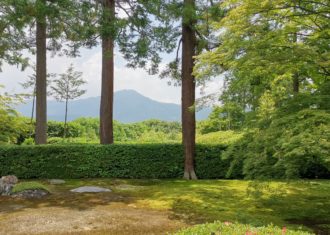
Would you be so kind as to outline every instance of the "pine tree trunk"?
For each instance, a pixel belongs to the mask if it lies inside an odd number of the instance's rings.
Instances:
[[[67,125],[67,120],[68,106],[68,99],[66,99],[65,106],[65,114],[64,129],[63,138],[66,138],[67,134],[67,128],[68,130]]]
[[[299,84],[300,86],[299,81],[299,77],[296,73],[293,78],[293,92],[294,94],[298,94],[299,92]]]
[[[47,140],[47,86],[46,81],[47,77],[46,64],[46,25],[45,20],[38,20],[36,27],[36,48],[37,52],[36,57],[36,118],[35,141],[36,144],[46,144]]]
[[[35,95],[36,91],[36,84],[34,87],[33,99],[32,104],[31,118],[30,120],[31,128],[30,137],[34,136],[33,135],[33,131],[34,133],[33,128],[33,123],[34,113],[35,107],[36,93]]]
[[[34,114],[35,104],[36,94],[35,96],[36,90],[36,84],[34,87],[32,104],[31,117],[30,123],[32,124],[33,122]]]
[[[293,85],[292,89],[293,87],[293,92],[294,94],[298,94],[299,92],[299,74],[298,76],[297,71],[293,76],[293,84],[291,85]],[[293,42],[296,43],[298,42],[298,38],[297,33],[294,33],[293,36]]]
[[[184,169],[184,179],[197,179],[194,168],[195,146],[195,131],[196,125],[194,104],[195,106],[195,78],[192,74],[194,65],[194,60],[196,45],[196,39],[195,32],[193,29],[194,19],[187,19],[183,18],[182,29],[182,134],[184,149],[184,156],[185,160]],[[184,7],[195,7],[195,0],[184,0]]]
[[[102,41],[102,86],[101,93],[100,116],[100,140],[101,144],[113,144],[113,106],[114,84],[114,42],[111,36],[103,36]],[[110,21],[114,19],[115,15],[115,0],[106,0],[104,3],[104,9],[110,13],[108,20]]]

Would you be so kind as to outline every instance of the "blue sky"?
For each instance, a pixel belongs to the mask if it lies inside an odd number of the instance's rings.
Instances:
[[[130,69],[125,66],[125,62],[119,53],[116,53],[115,58],[115,91],[126,89],[133,89],[147,97],[158,101],[172,103],[180,104],[181,89],[182,88],[168,85],[169,80],[163,79],[159,79],[158,76],[151,76],[142,69]],[[75,70],[83,72],[83,77],[87,82],[85,88],[88,92],[82,97],[91,97],[100,96],[101,78],[101,47],[96,47],[90,50],[85,49],[81,50],[81,56],[77,58],[57,57],[52,58],[48,55],[48,73],[63,73],[72,62],[74,64]],[[12,94],[25,92],[19,84],[19,83],[25,80],[33,71],[29,68],[22,72],[20,69],[15,66],[4,65],[0,74],[0,84],[4,85],[6,91]],[[209,82],[206,88],[206,95],[220,90],[222,84],[219,80]],[[200,91],[196,92],[197,97],[201,96]],[[32,61],[34,61],[34,57],[30,56]]]

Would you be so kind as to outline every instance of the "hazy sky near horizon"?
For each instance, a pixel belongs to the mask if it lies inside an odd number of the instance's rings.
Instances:
[[[115,91],[127,89],[131,89],[136,91],[149,98],[162,102],[173,103],[180,104],[181,94],[181,88],[172,85],[168,85],[169,79],[160,79],[157,75],[153,76],[150,75],[142,69],[130,69],[125,66],[125,62],[121,55],[117,52],[115,56]],[[59,56],[54,57],[48,56],[47,60],[47,65],[48,73],[64,73],[71,63],[74,65],[76,71],[80,71],[83,72],[83,77],[87,82],[84,88],[88,91],[82,98],[93,97],[100,96],[101,86],[101,62],[102,60],[101,47],[96,47],[89,50],[85,49],[81,50],[81,56],[76,58],[58,57]],[[33,73],[32,69],[28,68],[23,72],[15,66],[11,66],[4,64],[0,73],[0,84],[5,86],[5,91],[11,94],[26,92],[21,86],[20,83],[27,79],[27,77]],[[205,95],[219,91],[222,85],[221,79],[217,79],[209,82],[205,90]],[[195,96],[202,97],[201,92],[197,91]],[[28,56],[31,58],[31,62],[35,61],[33,56]]]

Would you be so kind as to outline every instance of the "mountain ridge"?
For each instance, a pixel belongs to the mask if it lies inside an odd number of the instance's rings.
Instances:
[[[114,93],[114,120],[126,123],[138,122],[150,119],[157,119],[165,121],[181,121],[181,106],[177,104],[171,103],[160,102],[144,96],[136,91],[134,90],[121,90]],[[90,97],[71,101],[69,102],[68,119],[70,121],[80,117],[99,117],[99,113],[100,97]],[[65,103],[53,100],[49,100],[47,103],[48,110],[47,117],[48,115],[48,120],[63,121],[64,117]],[[25,116],[31,116],[32,101],[27,101],[29,102],[17,106],[17,110]],[[204,108],[204,109],[196,113],[197,120],[206,119],[211,111],[211,108]]]

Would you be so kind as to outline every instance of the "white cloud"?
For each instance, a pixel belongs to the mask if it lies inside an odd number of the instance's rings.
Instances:
[[[151,76],[142,69],[131,69],[124,66],[125,62],[121,56],[117,54],[115,58],[115,91],[126,89],[133,89],[147,97],[161,102],[178,103],[179,105],[181,98],[181,89],[182,88],[168,85],[168,80],[164,80],[160,79],[156,76]],[[63,73],[72,62],[76,70],[83,72],[83,77],[88,83],[86,86],[87,92],[83,97],[91,97],[100,96],[101,80],[101,64],[102,60],[100,47],[89,50],[82,50],[81,57],[75,58],[60,57],[48,58],[48,73]],[[27,69],[23,72],[14,66],[4,65],[2,74],[0,72],[0,84],[5,85],[7,91],[11,93],[19,93],[24,91],[19,83],[23,81],[28,75],[32,73],[32,69]],[[222,83],[215,79],[213,82],[209,82],[205,90],[206,94],[212,93],[220,89]],[[196,95],[197,97],[201,96],[199,90]]]

